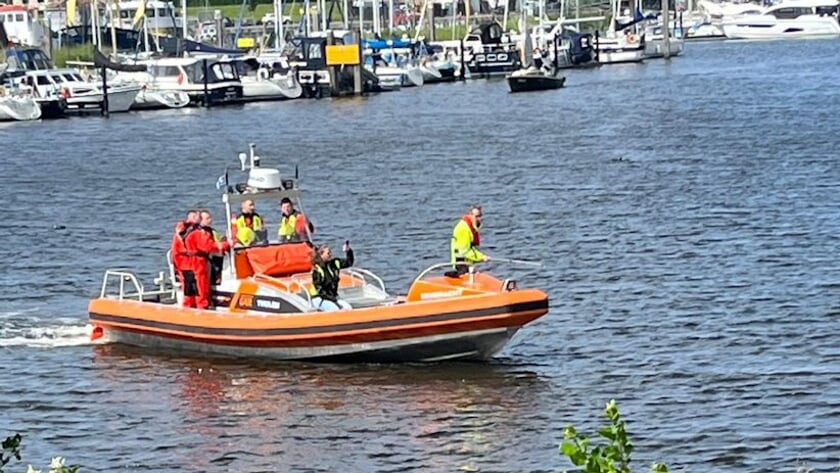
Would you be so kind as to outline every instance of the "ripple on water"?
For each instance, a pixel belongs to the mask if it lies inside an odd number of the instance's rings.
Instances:
[[[0,389],[8,429],[25,433],[25,461],[42,464],[56,454],[84,464],[86,470],[211,471],[554,471],[571,466],[557,453],[563,427],[572,423],[589,434],[602,424],[601,411],[608,398],[618,399],[636,444],[634,459],[640,469],[656,459],[687,471],[795,471],[798,465],[832,472],[840,460],[836,387],[840,385],[840,341],[837,194],[840,178],[836,155],[836,71],[840,63],[836,41],[689,43],[685,58],[567,73],[567,89],[543,94],[508,94],[504,81],[485,81],[440,85],[354,100],[299,101],[224,109],[195,109],[2,126],[7,151],[0,163],[15,229],[6,233],[5,271],[0,271],[0,346],[8,368],[0,371]],[[523,284],[542,287],[551,295],[551,314],[522,330],[500,357],[487,365],[393,366],[323,366],[295,363],[258,364],[159,354],[87,343],[86,308],[106,267],[131,266],[149,280],[160,270],[172,225],[187,207],[208,206],[218,217],[223,209],[212,193],[216,179],[252,141],[269,163],[277,156],[300,167],[307,213],[316,225],[318,240],[337,245],[350,238],[361,265],[382,275],[387,285],[400,292],[423,266],[447,257],[450,228],[469,202],[483,202],[487,218],[481,240],[491,254],[546,261],[544,270],[510,269]],[[278,210],[258,204],[258,210],[275,226]]]

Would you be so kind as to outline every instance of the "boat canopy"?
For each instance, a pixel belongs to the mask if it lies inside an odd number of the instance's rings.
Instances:
[[[363,41],[363,48],[367,48],[375,50],[383,49],[398,48],[411,48],[417,44],[413,41],[407,40],[393,39],[395,40],[367,40]]]

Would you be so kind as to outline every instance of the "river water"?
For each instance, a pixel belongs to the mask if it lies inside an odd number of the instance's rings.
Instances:
[[[2,435],[24,434],[24,461],[42,466],[57,454],[92,471],[407,471],[554,472],[571,466],[556,448],[568,423],[590,434],[603,424],[603,404],[615,397],[635,443],[634,466],[641,472],[657,459],[682,472],[837,471],[840,460],[840,239],[838,132],[840,42],[812,41],[689,44],[684,58],[568,73],[567,88],[543,93],[509,94],[504,81],[480,81],[422,87],[360,99],[297,101],[2,125],[3,156],[0,165],[7,211],[0,277],[0,404]],[[379,272],[393,292],[403,292],[422,267],[447,258],[450,228],[471,202],[483,202],[486,216],[482,245],[497,256],[544,260],[543,271],[497,266],[493,270],[550,293],[551,313],[523,329],[494,361],[484,364],[443,364],[434,366],[266,364],[185,357],[87,343],[87,301],[97,293],[106,267],[134,267],[148,282],[161,269],[175,219],[189,206],[206,205],[223,215],[213,184],[251,141],[262,151],[264,164],[299,164],[307,212],[317,227],[318,240],[338,246],[350,238],[360,266]],[[257,208],[275,221],[277,208]]]

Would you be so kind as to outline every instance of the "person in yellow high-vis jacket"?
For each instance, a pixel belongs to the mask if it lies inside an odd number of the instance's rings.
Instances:
[[[242,202],[241,207],[242,213],[233,221],[232,232],[235,240],[238,245],[247,247],[256,244],[260,244],[266,242],[266,235],[262,218],[256,211],[254,201],[249,199]]]
[[[482,207],[479,205],[473,205],[467,214],[462,217],[456,224],[453,230],[451,241],[451,261],[458,275],[463,274],[467,271],[468,265],[484,261],[490,261],[489,257],[480,251],[480,236],[479,231],[483,216]]]
[[[314,233],[314,227],[302,213],[297,211],[288,197],[281,200],[281,220],[278,232],[278,236],[281,242],[293,242],[310,241],[311,234]]]

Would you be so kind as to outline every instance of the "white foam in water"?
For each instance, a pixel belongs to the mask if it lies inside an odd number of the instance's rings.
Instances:
[[[22,315],[18,313],[7,313],[0,315],[0,347],[28,346],[49,348],[85,345],[90,343],[90,337],[93,328],[91,324],[79,325],[77,320],[51,320],[52,325],[43,325],[44,319],[27,318],[11,321],[9,316]]]

